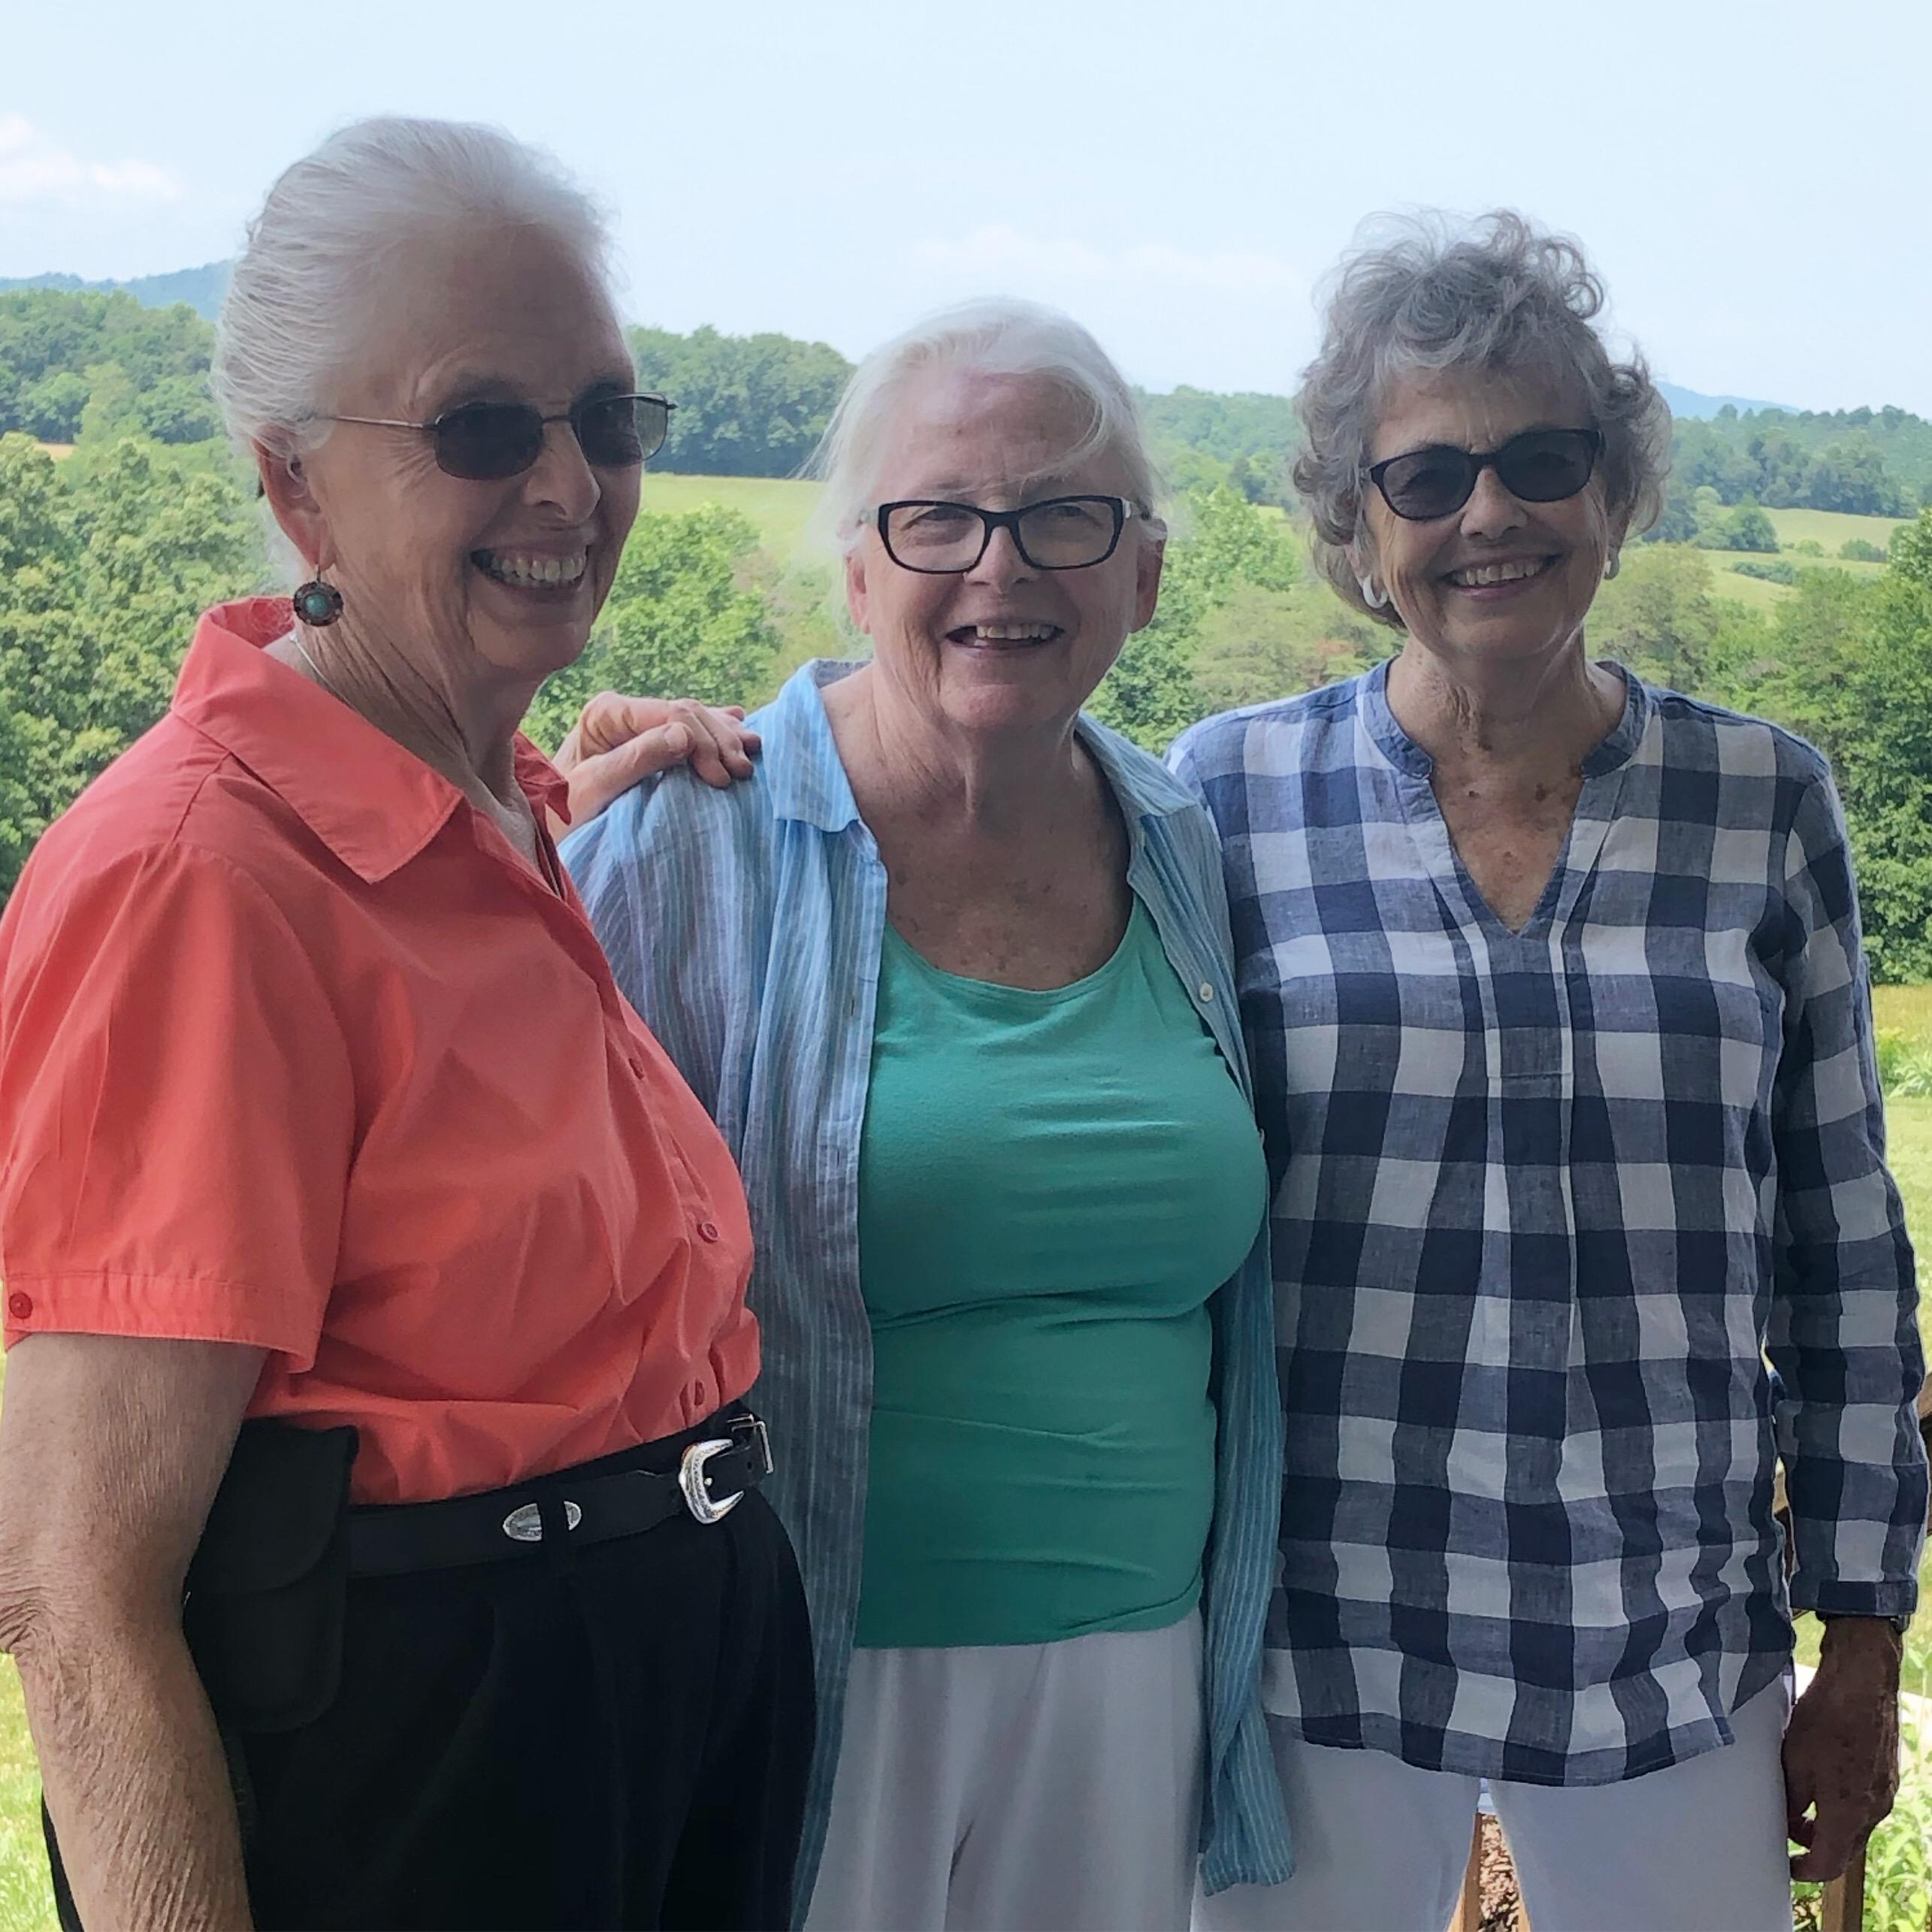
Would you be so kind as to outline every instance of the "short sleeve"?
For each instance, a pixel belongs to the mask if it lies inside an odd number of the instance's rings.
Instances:
[[[72,869],[43,885],[31,865],[0,927],[0,1274],[4,1274],[6,1344],[42,1331],[228,1341],[280,1351],[297,1371],[311,1365],[334,1277],[355,1129],[354,1082],[345,1036],[308,948],[262,884],[225,857],[178,845],[116,857],[86,875]]]

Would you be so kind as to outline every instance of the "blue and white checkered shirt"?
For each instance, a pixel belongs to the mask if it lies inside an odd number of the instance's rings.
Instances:
[[[1222,836],[1244,1022],[1274,1189],[1272,1233],[1286,1431],[1281,1583],[1270,1612],[1267,1703],[1308,1742],[1387,1750],[1418,1766],[1538,1783],[1592,1785],[1630,1778],[1730,1741],[1729,1715],[1786,1667],[1791,1604],[1846,1613],[1909,1614],[1927,1510],[1926,1471],[1912,1408],[1922,1376],[1912,1255],[1888,1173],[1846,836],[1824,760],[1785,732],[1628,680],[1625,716],[1588,760],[1571,838],[1541,902],[1520,933],[1497,920],[1459,862],[1430,786],[1431,763],[1390,712],[1384,667],[1355,681],[1208,721],[1182,737],[1171,762],[1205,802]],[[1772,1474],[1785,1459],[1797,1559],[1788,1598]]]

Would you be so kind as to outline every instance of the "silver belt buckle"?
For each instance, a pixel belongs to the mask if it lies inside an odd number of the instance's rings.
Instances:
[[[772,1474],[773,1466],[768,1428],[763,1418],[745,1415],[732,1423],[732,1433],[745,1444],[750,1453],[754,1474],[760,1480]]]
[[[691,1516],[701,1524],[713,1524],[722,1519],[742,1501],[742,1491],[715,1500],[707,1491],[704,1470],[715,1457],[738,1446],[728,1438],[715,1438],[691,1444],[682,1454],[677,1480]]]

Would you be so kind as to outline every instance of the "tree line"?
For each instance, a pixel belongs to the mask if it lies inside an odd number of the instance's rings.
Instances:
[[[34,838],[87,781],[163,710],[196,612],[263,584],[265,553],[250,476],[218,441],[180,434],[180,416],[156,402],[205,380],[206,327],[186,310],[144,311],[123,297],[0,292],[0,422],[28,433],[0,435],[0,890],[9,886]],[[1662,685],[1782,721],[1817,743],[1834,761],[1852,826],[1874,969],[1886,980],[1932,980],[1932,511],[1898,530],[1887,552],[1854,540],[1882,569],[1857,576],[1793,552],[1748,566],[1790,587],[1767,612],[1723,597],[1706,549],[1667,541],[1632,549],[1592,616],[1591,645]],[[1148,400],[1160,450],[1180,490],[1159,617],[1130,644],[1093,704],[1099,715],[1156,751],[1195,718],[1353,675],[1392,648],[1393,635],[1344,607],[1307,566],[1301,531],[1278,506],[1280,451],[1292,428],[1282,398],[1182,391]],[[606,686],[759,702],[807,657],[849,652],[831,568],[776,556],[745,516],[710,505],[688,513],[640,517],[591,650],[540,694],[531,724],[540,741],[554,744],[585,696]],[[777,336],[732,338],[703,329],[688,336],[638,331],[639,371],[682,398],[672,464],[721,476],[797,469],[847,373],[835,350]],[[1692,534],[1708,549],[1776,549],[1768,517],[1706,480],[1689,487]],[[50,436],[20,407],[62,375],[77,375],[86,393]],[[75,443],[57,463],[40,442]]]
[[[213,327],[186,306],[147,309],[128,294],[30,289],[0,292],[0,434],[17,430],[45,442],[67,444],[79,439],[91,406],[98,427],[126,426],[167,444],[195,443],[216,437],[219,426],[206,385],[213,345]]]
[[[127,293],[32,287],[0,290],[0,427],[59,443],[77,440],[87,411],[168,443],[191,443],[218,433],[205,385],[213,337],[211,325],[189,307],[146,308]],[[1680,419],[1673,431],[1673,482],[1658,541],[1710,543],[1697,511],[1700,491],[1726,508],[1800,507],[1904,519],[1932,501],[1932,423],[1898,408],[1822,413],[1738,410],[1728,404],[1711,420]],[[694,474],[788,476],[801,473],[852,367],[835,347],[771,331],[737,337],[705,326],[687,334],[642,326],[629,331],[640,380],[678,404],[660,467]],[[1221,394],[1183,386],[1166,394],[1139,393],[1157,461],[1178,490],[1227,486],[1250,502],[1292,508],[1287,470],[1300,445],[1300,430],[1287,398],[1253,393]]]

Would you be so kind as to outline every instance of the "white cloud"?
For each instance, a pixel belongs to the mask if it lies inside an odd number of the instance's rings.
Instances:
[[[984,284],[1074,281],[1212,290],[1225,294],[1303,294],[1307,286],[1307,271],[1274,255],[1249,250],[1196,254],[1156,242],[1111,251],[1073,240],[1043,239],[1004,225],[987,224],[957,240],[927,239],[915,244],[910,253],[914,264],[924,269]]]
[[[0,207],[107,201],[165,202],[180,199],[183,192],[180,183],[166,171],[150,162],[134,158],[111,162],[84,160],[54,143],[19,113],[0,113]]]

